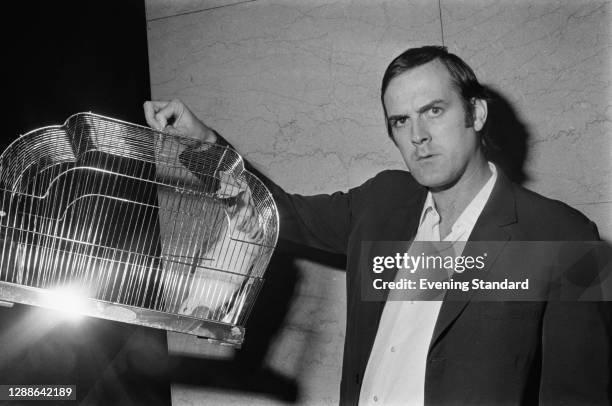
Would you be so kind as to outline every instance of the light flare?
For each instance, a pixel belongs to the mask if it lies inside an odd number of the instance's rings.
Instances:
[[[49,308],[56,310],[68,319],[73,320],[77,320],[87,313],[88,304],[87,300],[88,296],[86,291],[79,287],[68,286],[49,290],[51,291],[46,292],[43,306]]]

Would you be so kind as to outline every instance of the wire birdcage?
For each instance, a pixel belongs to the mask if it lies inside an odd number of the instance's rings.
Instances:
[[[246,319],[262,284],[264,273],[276,244],[278,235],[278,213],[271,195],[262,182],[245,169],[242,158],[230,148],[178,137],[133,124],[90,113],[79,113],[68,118],[64,124],[34,130],[14,141],[0,156],[0,300],[55,308],[70,298],[68,305],[86,315],[192,334],[236,346],[242,344]]]

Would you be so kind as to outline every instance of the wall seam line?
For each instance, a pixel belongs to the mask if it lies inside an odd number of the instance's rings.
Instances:
[[[443,23],[442,14],[441,1],[443,0],[438,0],[439,14],[440,26],[441,32],[441,36],[442,46],[445,46],[444,34]]]
[[[257,0],[243,0],[235,3],[217,6],[196,10],[180,13],[159,17],[148,19],[147,18],[147,22],[152,22],[171,18],[176,17],[187,15],[200,13],[212,10],[229,7],[259,1]]]

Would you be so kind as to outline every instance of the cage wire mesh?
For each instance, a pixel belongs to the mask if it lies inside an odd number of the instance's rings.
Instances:
[[[230,148],[178,137],[92,113],[80,113],[72,116],[61,126],[46,127],[29,132],[12,143],[0,157],[0,245],[0,300],[53,307],[53,297],[75,295],[79,298],[78,311],[84,314],[202,336],[232,345],[240,345],[244,337],[244,324],[261,286],[264,274],[278,238],[278,212],[270,193],[256,177],[244,169],[242,158]]]

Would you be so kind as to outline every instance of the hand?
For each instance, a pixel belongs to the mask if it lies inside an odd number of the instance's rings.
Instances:
[[[213,143],[217,142],[217,136],[214,130],[207,126],[194,115],[187,107],[184,103],[176,99],[171,101],[148,101],[144,103],[144,111],[146,120],[150,127],[159,131],[163,131],[169,134],[180,136],[202,141]]]

